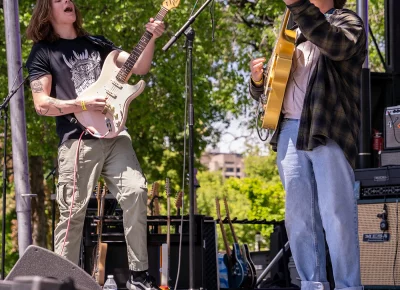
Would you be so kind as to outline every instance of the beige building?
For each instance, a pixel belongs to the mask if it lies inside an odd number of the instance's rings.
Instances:
[[[244,170],[244,165],[243,158],[241,154],[229,153],[220,153],[208,152],[203,154],[200,161],[203,166],[207,167],[211,171],[222,171],[223,176],[226,178],[234,177],[241,178],[245,177]]]

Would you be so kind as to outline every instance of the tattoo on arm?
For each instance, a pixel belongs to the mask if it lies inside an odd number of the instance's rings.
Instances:
[[[31,86],[33,93],[39,93],[43,92],[43,87],[41,82],[37,80],[31,83]]]
[[[58,109],[60,113],[63,113],[62,108],[60,106],[60,101],[57,99],[52,98],[48,98],[48,102],[50,106],[53,106]]]

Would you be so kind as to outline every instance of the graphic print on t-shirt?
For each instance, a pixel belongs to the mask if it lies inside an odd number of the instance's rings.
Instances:
[[[101,60],[100,53],[96,51],[90,54],[88,52],[85,48],[85,52],[79,54],[73,51],[74,56],[68,60],[63,53],[63,58],[66,64],[71,70],[72,78],[75,88],[77,95],[81,93],[92,84],[97,80],[100,75],[101,71],[101,65],[100,67]]]

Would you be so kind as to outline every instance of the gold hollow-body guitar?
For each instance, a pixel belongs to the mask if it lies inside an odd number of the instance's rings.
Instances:
[[[127,118],[130,103],[139,95],[141,94],[145,87],[145,83],[142,79],[136,85],[131,85],[127,83],[131,73],[132,69],[152,37],[152,33],[146,30],[139,42],[134,48],[125,62],[121,67],[117,67],[116,60],[119,54],[118,49],[110,52],[105,61],[100,75],[97,81],[95,82],[78,96],[77,100],[83,101],[89,97],[98,96],[103,96],[107,98],[105,109],[101,112],[93,111],[83,111],[74,114],[79,123],[83,126],[94,136],[100,138],[114,138],[124,129]],[[169,10],[178,6],[181,0],[164,0],[162,7],[155,18],[161,22]]]
[[[263,114],[261,115],[262,121],[262,128],[270,130],[276,130],[280,116],[287,83],[288,81],[291,69],[293,55],[295,50],[296,31],[287,29],[287,27],[289,20],[290,11],[286,9],[282,24],[280,30],[278,38],[276,41],[274,49],[271,56],[270,65],[267,71],[264,90],[264,96],[260,97],[263,104]]]

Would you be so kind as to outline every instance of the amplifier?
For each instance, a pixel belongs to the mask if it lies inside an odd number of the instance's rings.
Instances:
[[[195,263],[195,269],[194,284],[197,289],[202,288],[208,290],[219,290],[219,282],[217,256],[216,221],[212,218],[201,215],[195,215],[194,255]],[[105,269],[106,275],[113,274],[119,289],[126,289],[125,284],[129,276],[126,242],[124,237],[122,219],[118,216],[106,216],[103,222],[103,228],[102,241],[108,244]],[[166,216],[148,216],[147,227],[148,227],[147,244],[149,264],[149,273],[156,278],[156,282],[160,285],[160,265],[161,247],[163,243],[166,243]],[[97,242],[95,223],[96,216],[86,216],[83,234],[83,244],[81,256],[81,263],[86,272],[91,273],[93,268],[93,251]],[[177,289],[189,289],[189,237],[188,233],[189,221],[187,216],[184,216],[183,224],[183,228],[181,260],[181,267]],[[180,237],[178,229],[181,221],[181,216],[171,216],[171,228],[170,271],[171,285],[174,286],[177,276]],[[162,233],[158,233],[157,228],[162,227]]]
[[[376,198],[391,197],[389,196],[395,197],[400,196],[400,166],[385,166],[387,167],[373,168],[361,169],[357,169],[354,171],[355,175],[355,182],[356,180],[355,189],[357,198],[360,199]]]
[[[384,129],[384,149],[400,149],[400,106],[396,106],[392,107],[387,107],[385,110],[385,114],[384,118],[385,122]]]
[[[377,286],[389,286],[377,289],[391,289],[390,286],[400,285],[400,252],[398,235],[399,219],[399,205],[397,199],[382,199],[378,200],[358,200],[358,215],[360,251],[361,279],[363,285]],[[380,225],[382,221],[386,221],[388,225],[388,230],[382,232]],[[385,205],[387,215],[386,219],[376,216],[382,214]],[[373,289],[366,286],[366,289]]]
[[[400,150],[383,150],[381,153],[381,166],[398,165],[400,165]]]

